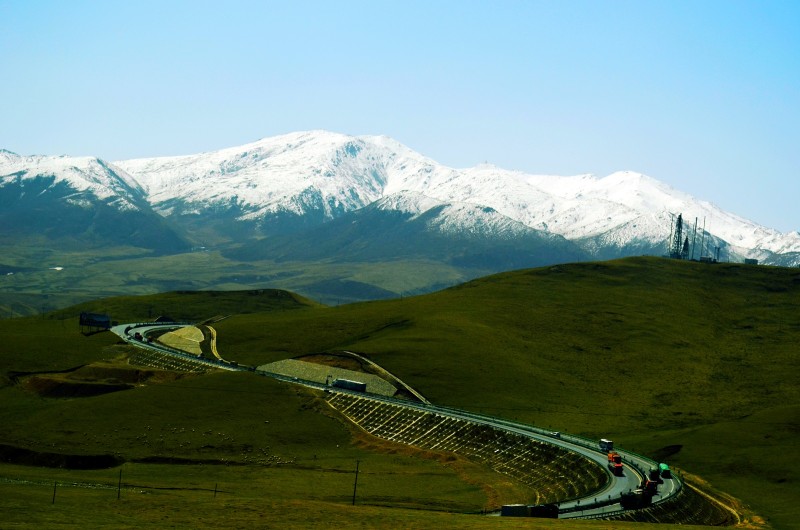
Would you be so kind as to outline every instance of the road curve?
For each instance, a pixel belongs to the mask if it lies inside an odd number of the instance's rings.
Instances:
[[[262,371],[255,371],[260,375],[286,382],[326,391],[353,395],[372,400],[424,411],[446,417],[472,422],[558,446],[581,455],[596,462],[605,469],[607,462],[607,454],[599,448],[598,441],[564,433],[555,433],[529,425],[428,403],[416,403],[406,400],[331,387],[324,384]],[[604,488],[585,497],[564,502],[559,504],[559,518],[583,518],[605,516],[624,511],[619,502],[621,494],[637,489],[648,470],[658,465],[655,461],[620,448],[614,448],[623,458],[624,472],[621,477],[608,473],[610,480]],[[185,323],[168,323],[160,324],[149,322],[117,325],[110,330],[127,342],[138,347],[156,351],[181,358],[189,358],[216,368],[234,371],[250,371],[252,369],[223,361],[212,361],[146,341],[147,336],[153,332],[177,329],[195,324]],[[652,503],[658,504],[677,494],[682,486],[681,481],[676,477],[671,479],[664,479]],[[135,339],[137,332],[146,340]]]
[[[215,368],[232,371],[243,371],[247,368],[240,367],[234,363],[227,362],[221,359],[213,360],[208,359],[149,341],[149,335],[153,333],[173,330],[195,325],[190,323],[157,323],[147,322],[139,323],[122,324],[113,327],[109,330],[130,344],[142,348],[170,355],[182,359],[186,359]],[[135,338],[138,332],[142,339]]]

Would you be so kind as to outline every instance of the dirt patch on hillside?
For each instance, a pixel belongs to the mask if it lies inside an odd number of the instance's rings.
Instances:
[[[163,370],[130,366],[122,359],[89,364],[66,372],[42,373],[32,374],[16,378],[17,382],[25,389],[43,397],[54,398],[71,398],[90,397],[120,391],[127,390],[146,384],[176,381],[185,374]]]
[[[103,362],[86,365],[65,376],[72,380],[89,381],[111,383],[122,383],[135,384],[170,382],[180,378],[182,374],[170,371],[153,368],[147,368],[129,365],[118,362]]]
[[[56,377],[38,376],[33,376],[26,379],[23,383],[24,388],[43,397],[60,398],[90,397],[133,388],[133,385],[66,381]]]
[[[653,452],[652,457],[655,460],[659,462],[665,462],[671,459],[675,455],[679,453],[682,449],[683,445],[670,445],[661,448]]]
[[[308,362],[297,359],[287,359],[259,366],[257,370],[294,378],[298,380],[312,381],[321,384],[331,384],[335,386],[337,380],[357,381],[367,386],[365,392],[387,396],[394,396],[398,389],[382,377],[362,371],[355,371],[332,366]]]
[[[706,481],[698,476],[684,472],[682,475],[686,486],[711,504],[718,506],[719,508],[728,512],[731,516],[731,521],[737,528],[756,529],[760,529],[769,528],[769,525],[764,518],[754,512],[740,500],[726,493],[720,491],[714,488]]]
[[[117,466],[124,462],[121,458],[111,455],[81,455],[44,452],[0,444],[0,461],[13,464],[43,467],[75,469],[105,469]]]

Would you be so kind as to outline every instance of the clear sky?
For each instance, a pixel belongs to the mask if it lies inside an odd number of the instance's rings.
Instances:
[[[639,171],[737,214],[782,231],[800,230],[800,1],[756,0],[521,1],[371,0],[284,1],[0,0],[0,147],[22,154],[94,155],[109,160],[196,153],[238,145],[266,137],[300,130],[321,129],[350,134],[385,134],[447,166],[467,167],[486,162],[531,173],[605,175],[621,169]]]

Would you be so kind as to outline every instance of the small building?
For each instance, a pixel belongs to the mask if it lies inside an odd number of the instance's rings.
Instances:
[[[744,264],[749,265],[758,265],[759,261],[758,259],[749,258],[745,258],[744,260]]]

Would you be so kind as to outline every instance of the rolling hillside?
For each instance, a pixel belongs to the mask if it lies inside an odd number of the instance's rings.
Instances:
[[[786,463],[800,457],[791,433],[796,431],[800,400],[797,346],[800,335],[800,274],[799,270],[724,264],[709,265],[650,258],[633,258],[619,261],[556,266],[490,276],[427,296],[326,309],[314,314],[236,317],[219,324],[222,347],[241,362],[258,363],[308,352],[344,349],[363,353],[396,374],[434,402],[494,414],[593,437],[608,436],[633,449],[665,460],[701,476],[785,524],[797,515],[790,501],[800,490]],[[264,334],[282,338],[265,344],[257,339]],[[252,332],[257,319],[259,332]]]
[[[791,465],[800,458],[795,436],[800,426],[800,392],[796,345],[800,336],[800,270],[684,262],[652,258],[633,258],[618,261],[551,266],[490,276],[432,294],[395,300],[326,307],[301,304],[302,310],[267,310],[251,305],[243,291],[231,317],[216,324],[220,352],[228,359],[255,365],[319,352],[356,351],[385,367],[434,402],[593,437],[610,437],[623,447],[664,460],[680,470],[697,475],[738,498],[776,528],[790,528],[800,515],[795,503],[800,490]],[[228,458],[260,436],[272,441],[273,454],[313,460],[319,433],[341,438],[338,425],[310,420],[311,431],[301,428],[314,404],[256,379],[232,379],[237,374],[196,376],[173,383],[78,400],[44,400],[28,394],[13,382],[20,371],[63,370],[108,357],[117,348],[109,334],[80,337],[69,311],[46,319],[0,320],[5,339],[1,364],[5,378],[2,443],[14,445],[77,442],[91,454],[118,451],[128,458],[144,458],[156,448],[165,456]],[[172,429],[188,429],[196,421],[235,440],[211,444],[212,449],[195,448],[195,435],[174,435]],[[291,433],[283,431],[271,418],[268,431],[253,427],[251,410],[269,414],[265,403],[279,404],[282,425],[293,425]],[[184,307],[199,320],[221,313],[211,297],[186,297]],[[88,311],[108,308],[132,318],[124,303],[102,300],[82,307]],[[161,440],[147,451],[140,444],[146,426],[160,430]],[[348,458],[382,458],[347,446]],[[82,435],[106,424],[111,438]],[[462,506],[476,502],[453,492],[449,498]],[[219,389],[240,390],[226,405]],[[328,445],[328,466],[342,456]],[[138,306],[137,312],[158,303],[156,298]],[[125,423],[114,423],[122,410]]]

